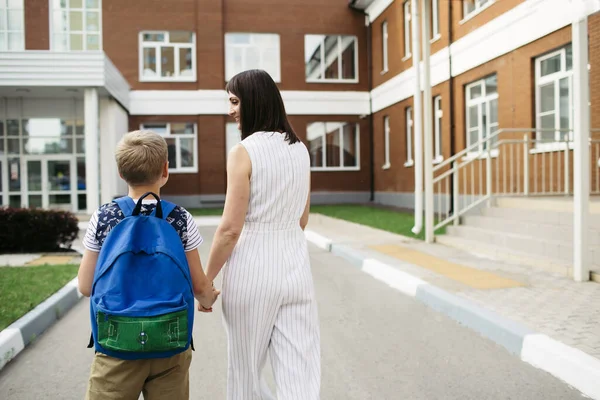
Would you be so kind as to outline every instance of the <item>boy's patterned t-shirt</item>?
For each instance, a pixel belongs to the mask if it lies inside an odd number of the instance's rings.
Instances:
[[[90,219],[86,233],[83,240],[84,247],[90,251],[99,252],[108,234],[118,223],[124,219],[124,214],[116,203],[112,202],[103,205],[94,213]],[[190,213],[182,207],[176,206],[166,219],[177,232],[184,246],[186,252],[196,249],[203,241],[196,224]],[[156,200],[148,200],[143,202],[141,210],[141,215],[149,215],[156,207]]]

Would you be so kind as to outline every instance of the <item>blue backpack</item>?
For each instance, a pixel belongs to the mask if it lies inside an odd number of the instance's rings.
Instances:
[[[161,201],[156,194],[150,192],[143,195],[136,204],[127,196],[115,200],[125,217],[107,235],[98,257],[90,299],[90,310],[92,333],[89,347],[95,346],[95,350],[110,356],[127,360],[170,357],[193,347],[192,332],[195,309],[192,283],[184,248],[178,233],[166,220],[175,207],[172,203]],[[151,193],[158,201],[156,207],[149,216],[140,215],[143,199]]]

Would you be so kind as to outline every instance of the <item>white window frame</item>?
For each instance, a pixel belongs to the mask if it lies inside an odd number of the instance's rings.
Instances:
[[[387,170],[391,167],[390,158],[390,117],[386,115],[383,120],[384,122],[384,164],[381,169]]]
[[[146,126],[149,125],[165,125],[166,133],[155,132],[167,140],[168,139],[175,139],[176,155],[176,164],[174,167],[169,164],[169,173],[198,173],[198,128],[197,123],[187,122],[182,122],[185,123],[193,124],[194,128],[194,134],[171,134],[171,123],[165,122],[150,122],[140,124],[140,130],[151,129]],[[180,139],[193,139],[193,150],[194,148],[193,166],[189,167],[181,167],[181,148]],[[173,123],[179,123],[178,121]]]
[[[388,31],[388,23],[387,21],[383,21],[382,26],[382,69],[381,73],[383,74],[387,72],[388,72],[389,68],[388,61],[388,36],[389,38]]]
[[[3,10],[4,14],[3,19],[3,23],[6,29],[0,30],[0,33],[3,37],[3,43],[0,44],[1,51],[23,51],[25,48],[25,31],[24,8],[24,0],[20,1],[20,8],[9,7],[9,0],[0,0],[0,10]],[[21,30],[13,30],[9,29],[9,11],[15,12],[16,11],[20,11],[20,16],[21,20],[20,22]],[[9,49],[9,35],[20,35],[21,40],[19,48]]]
[[[431,24],[431,41],[435,41],[441,37],[440,29],[439,2],[441,0],[432,0],[431,3],[431,11],[430,9],[432,19]]]
[[[50,0],[49,11],[50,41],[50,49],[54,51],[103,51],[103,23],[102,0],[98,0],[98,9],[91,9],[89,11],[98,12],[98,20],[99,28],[97,32],[88,32],[87,29],[86,19],[87,5],[85,0],[82,0],[82,8],[74,8],[70,7],[67,2],[67,8],[60,7],[60,0]],[[71,11],[81,11],[83,15],[83,27],[82,31],[73,31],[69,28],[67,31],[57,32],[53,22],[56,11],[63,11],[68,13]],[[79,33],[83,35],[83,50],[72,50],[71,47],[70,33]],[[58,50],[55,36],[59,34],[67,35],[67,50]],[[88,34],[98,35],[98,49],[88,50],[87,47],[87,38]]]
[[[320,56],[321,63],[320,64],[320,75],[322,78],[318,78],[306,77],[306,72],[305,70],[306,83],[358,83],[359,81],[358,44],[358,40],[356,36],[350,35],[337,35],[333,34],[331,35],[321,35],[322,37],[319,47],[321,55]],[[354,68],[356,76],[355,78],[349,79],[338,78],[336,79],[324,78],[327,67],[330,64],[336,59],[340,59],[345,49],[349,46],[351,40],[354,44]],[[335,57],[330,57],[330,63],[325,58],[325,49],[324,42],[326,36],[337,36],[338,40],[338,50]],[[342,77],[342,63],[338,62],[338,76]],[[305,47],[306,45],[306,36],[312,36],[310,35],[305,35]]]
[[[231,149],[241,141],[241,131],[236,127],[238,126],[237,122],[227,122],[225,132],[225,156],[227,160],[228,156]],[[231,137],[235,135],[235,139]]]
[[[339,128],[338,127],[340,140],[339,148],[340,156],[340,163],[343,163],[344,137],[343,132],[344,126],[351,124],[355,125],[356,166],[340,166],[338,167],[326,166],[326,153],[327,149],[326,142],[326,138],[327,132],[321,135],[322,161],[322,166],[316,167],[311,166],[311,171],[360,171],[360,123],[347,122],[345,123],[338,121],[313,121],[307,125],[314,123],[325,123],[323,124],[331,123],[336,124],[343,123]]]
[[[567,45],[557,50],[536,58],[535,63],[535,83],[536,89],[535,93],[536,121],[536,127],[541,128],[541,118],[546,115],[554,114],[555,122],[554,127],[560,129],[560,80],[567,78],[569,86],[569,128],[569,147],[573,148],[573,128],[574,110],[573,87],[573,69],[569,70],[566,69],[566,53]],[[554,111],[541,112],[541,87],[549,84],[554,84]],[[561,133],[559,129],[555,133],[555,142],[544,143],[536,140],[536,148],[531,151],[551,151],[564,150],[564,146],[561,142]],[[561,63],[561,71],[541,77],[541,66],[542,62],[558,55],[560,55]]]
[[[496,0],[472,0],[475,7],[472,11],[468,12],[468,0],[463,2],[463,19],[458,23],[462,24],[467,21],[479,14],[496,2]]]
[[[270,73],[271,76],[275,82],[280,83],[281,81],[281,68],[280,35],[276,33],[259,33],[237,32],[229,32],[225,34],[225,81],[227,82],[235,75],[240,72],[251,69],[262,69]],[[263,36],[265,35],[272,36],[277,38],[276,50],[277,54],[277,65],[275,70],[271,71],[268,70],[263,59],[265,49],[253,42],[259,36]],[[230,46],[236,49],[241,49],[242,53],[242,71],[229,71],[228,66],[228,49]],[[248,65],[246,54],[249,49],[255,49],[259,49],[259,53],[260,61],[258,66]],[[250,37],[249,44],[236,43],[228,44],[227,40],[230,35],[247,35]]]
[[[443,113],[441,101],[441,96],[436,96],[433,101],[434,121],[434,152],[433,163],[437,164],[443,161],[442,136],[442,121]]]
[[[175,30],[171,31],[143,31],[139,32],[138,40],[139,46],[139,82],[195,82],[197,73],[196,42],[196,33],[192,31],[184,31],[192,34],[192,42],[186,43],[170,43],[170,32],[177,32]],[[161,59],[161,47],[172,47],[174,50],[174,76],[166,77],[161,76],[162,70],[162,65],[158,61],[156,64],[156,76],[144,76],[144,48],[153,48],[155,51],[157,61]],[[180,76],[180,70],[179,49],[191,49],[192,59],[192,74],[188,76]],[[144,42],[143,37],[145,34],[164,35],[164,40],[161,42]]]
[[[413,107],[407,107],[405,110],[405,120],[406,124],[405,128],[406,140],[406,161],[404,164],[405,167],[410,167],[414,166],[413,151],[414,124],[413,117]]]
[[[406,0],[403,4],[403,11],[404,39],[404,56],[402,60],[408,60],[412,55],[412,31],[411,33],[412,26],[411,3],[412,0]]]
[[[482,111],[484,106],[486,109],[486,116],[488,119],[491,114],[491,102],[499,99],[498,92],[489,95],[486,93],[485,80],[494,74],[471,83],[465,86],[465,129],[467,148],[473,145],[470,141],[469,123],[470,119],[470,108],[477,105],[478,113],[478,139],[479,145],[476,150],[470,151],[468,157],[478,154],[485,150],[482,143],[481,143],[484,138],[489,136],[496,131],[499,125],[499,121],[491,125],[487,120],[486,132],[483,132],[483,115]],[[469,99],[470,89],[479,85],[481,86],[481,96],[476,99]],[[492,157],[497,154],[497,149],[493,149],[491,153]]]

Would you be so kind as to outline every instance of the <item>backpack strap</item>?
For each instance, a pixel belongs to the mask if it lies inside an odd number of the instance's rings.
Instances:
[[[128,217],[132,215],[135,206],[135,202],[128,196],[123,196],[125,197],[118,198],[113,201],[119,206],[125,217]]]
[[[162,205],[163,219],[166,219],[171,212],[175,209],[176,205],[173,203],[163,200],[161,200]]]

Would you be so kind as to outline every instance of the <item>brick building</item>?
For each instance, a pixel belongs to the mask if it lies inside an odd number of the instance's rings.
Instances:
[[[225,84],[232,75],[247,68],[265,68],[278,83],[293,125],[311,151],[313,202],[375,202],[405,207],[414,207],[414,76],[410,1],[394,0],[175,0],[0,0],[0,204],[67,208],[86,212],[124,192],[112,157],[115,144],[124,132],[142,127],[164,134],[169,144],[171,176],[163,194],[187,207],[203,207],[224,201],[226,153],[240,138],[227,113]],[[572,129],[572,81],[571,16],[565,0],[432,0],[431,37],[433,128],[433,163],[441,165],[438,175],[448,170],[445,160],[469,146],[475,149],[464,156],[478,158],[486,154],[486,139],[499,129],[520,128],[523,132],[504,132],[493,140],[498,144],[491,152],[495,191],[522,193],[525,184],[543,194],[571,190],[568,151],[560,151],[572,134],[557,129]],[[599,127],[600,66],[600,17],[592,14],[589,21],[590,44],[592,127]],[[484,191],[486,166],[474,161],[464,169],[468,177],[458,182],[460,196],[478,196]],[[438,211],[449,211],[451,185],[446,178],[436,184]],[[539,172],[523,175],[523,145],[527,146],[529,168]],[[598,180],[597,163],[593,162],[592,180]],[[522,157],[506,158],[515,151]],[[594,0],[591,13],[600,7]]]

